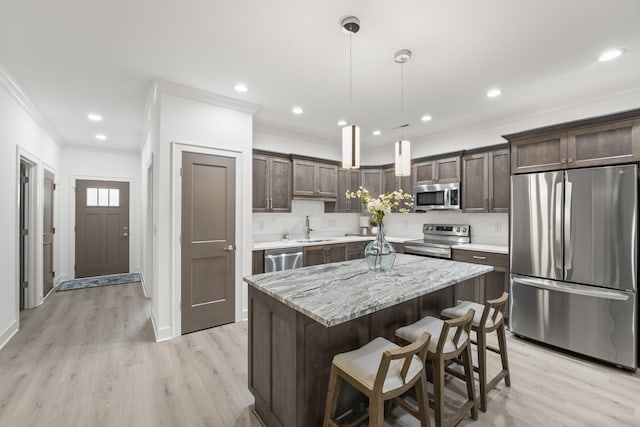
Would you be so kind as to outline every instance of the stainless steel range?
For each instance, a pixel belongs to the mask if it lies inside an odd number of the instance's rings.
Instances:
[[[405,253],[410,254],[451,259],[451,250],[452,246],[460,244],[470,243],[470,225],[466,224],[423,224],[423,231],[424,239],[405,241],[404,248]]]

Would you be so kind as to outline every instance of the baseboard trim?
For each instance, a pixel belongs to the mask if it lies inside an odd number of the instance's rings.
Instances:
[[[1,350],[18,331],[19,329],[19,324],[18,320],[14,320],[4,331],[0,335],[0,348]]]
[[[172,338],[171,334],[171,330],[169,327],[159,328],[157,326],[154,314],[152,312],[151,319],[153,328],[156,342],[159,342],[166,341]]]
[[[148,299],[151,299],[147,290],[147,287],[146,282],[144,278],[144,275],[140,268],[137,268],[136,271],[140,276],[141,278],[141,282],[144,296]]]

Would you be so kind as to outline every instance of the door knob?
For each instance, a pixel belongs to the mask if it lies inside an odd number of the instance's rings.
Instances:
[[[235,250],[235,246],[233,245],[229,245],[225,247],[224,250],[229,251],[230,251],[230,252]]]
[[[124,237],[128,236],[128,232],[127,234],[126,232],[121,235]]]

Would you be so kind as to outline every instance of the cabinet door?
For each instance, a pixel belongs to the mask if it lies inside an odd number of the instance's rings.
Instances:
[[[416,182],[433,183],[435,178],[434,171],[434,161],[429,161],[427,162],[423,162],[414,164],[413,169],[414,174]]]
[[[316,195],[317,170],[317,166],[316,162],[298,159],[293,159],[293,196],[303,196],[312,197]]]
[[[390,193],[394,191],[398,190],[399,185],[398,184],[398,177],[395,176],[395,168],[387,168],[389,169],[384,169],[382,173],[383,177],[383,186],[382,193]]]
[[[324,264],[325,262],[325,245],[318,245],[316,246],[308,246],[304,247],[303,263],[304,267],[309,266]]]
[[[337,197],[337,166],[328,164],[318,163],[317,166],[317,188],[316,195],[320,197],[335,198]]]
[[[335,207],[334,212],[350,212],[350,200],[345,197],[346,190],[350,190],[350,170],[340,168],[337,172],[337,197],[335,203],[331,202]]]
[[[509,152],[507,148],[503,150],[497,150],[489,153],[488,161],[489,165],[489,211],[497,213],[508,213],[510,206],[510,182],[509,159]]]
[[[253,202],[253,212],[267,212],[268,208],[267,201],[268,197],[268,184],[269,180],[268,173],[268,156],[255,154],[253,156],[253,166],[252,170],[253,176],[252,196]]]
[[[358,189],[361,184],[361,174],[359,170],[349,170],[349,190],[354,192],[358,190]],[[353,213],[360,213],[362,209],[362,204],[360,199],[349,199],[348,201],[349,211]],[[337,195],[340,197],[340,194]]]
[[[568,132],[567,144],[568,148],[568,167],[579,167],[603,165],[636,161],[640,160],[640,120],[630,120],[621,122],[579,129]]]
[[[392,244],[396,250],[397,253],[404,253],[404,244],[402,243],[392,243]]]
[[[269,205],[272,212],[291,212],[292,187],[292,168],[290,159],[275,157],[270,157],[269,177],[270,199]]]
[[[382,190],[382,174],[380,169],[362,169],[362,183],[363,187],[369,191],[371,197],[376,198],[381,194]],[[366,208],[363,209],[366,211]]]
[[[455,158],[440,159],[435,161],[434,167],[435,171],[435,183],[454,183],[460,181],[460,157],[453,157]]]
[[[326,262],[330,263],[335,262],[340,262],[346,260],[346,252],[347,244],[332,244],[326,246]]]
[[[263,250],[259,250],[257,251],[253,251],[252,256],[252,274],[259,274],[264,273],[264,252]]]
[[[563,169],[567,167],[567,133],[554,134],[512,141],[511,146],[511,171],[513,174]]]
[[[347,244],[347,252],[346,254],[347,260],[361,259],[364,258],[364,250],[366,246],[369,242],[365,241],[366,242],[355,242]]]
[[[400,189],[402,189],[404,193],[408,193],[412,195],[413,193],[413,179],[414,175],[410,176],[401,177],[400,180]]]
[[[479,154],[467,155],[462,158],[462,174],[463,178],[462,187],[462,208],[463,212],[488,212],[488,200],[488,153],[481,153]]]

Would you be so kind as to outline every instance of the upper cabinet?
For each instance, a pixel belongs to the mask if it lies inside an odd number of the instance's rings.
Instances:
[[[509,152],[507,148],[490,151],[464,155],[462,159],[462,211],[467,212],[482,212],[505,213],[509,212]]]
[[[455,157],[432,160],[416,163],[413,166],[413,173],[416,182],[433,183],[452,183],[460,181],[461,171],[461,159],[459,155]]]
[[[261,154],[253,154],[253,212],[291,212],[292,178],[292,166],[291,161],[287,158]]]
[[[362,179],[362,185],[369,193],[371,197],[375,198],[379,196],[383,191],[382,170],[378,168],[373,169],[361,169]]]
[[[314,198],[328,200],[336,200],[337,196],[337,175],[338,169],[336,165],[332,164],[303,159],[294,158],[293,163],[293,198]]]
[[[361,174],[360,170],[354,169],[347,169],[339,168],[337,172],[337,198],[335,202],[325,202],[325,212],[350,213],[360,213],[361,209],[361,203],[359,199],[347,199],[345,195],[347,191],[356,192],[361,184]]]
[[[562,124],[506,136],[510,143],[511,159],[511,170],[513,174],[562,169],[636,162],[640,160],[640,109],[622,113]]]

